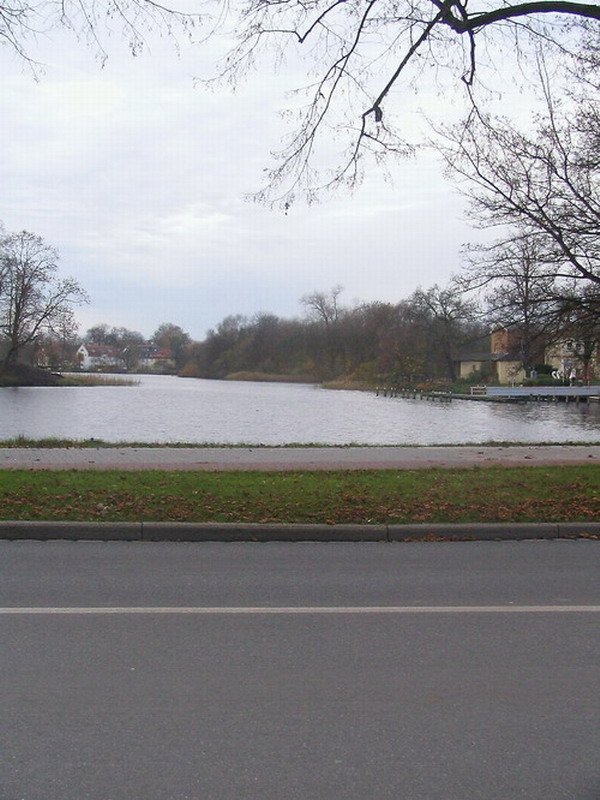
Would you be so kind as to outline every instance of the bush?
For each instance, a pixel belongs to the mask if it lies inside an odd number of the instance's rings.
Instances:
[[[546,374],[542,374],[534,378],[527,378],[523,383],[524,386],[557,386],[568,385],[569,381],[564,381],[556,380],[550,375]]]

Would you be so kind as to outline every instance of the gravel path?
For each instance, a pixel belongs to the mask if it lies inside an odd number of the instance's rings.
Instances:
[[[407,469],[503,466],[532,466],[600,463],[600,445],[564,445],[532,446],[387,447],[273,448],[127,448],[70,449],[0,448],[0,469],[110,469],[133,470],[151,469],[170,470],[260,470]]]

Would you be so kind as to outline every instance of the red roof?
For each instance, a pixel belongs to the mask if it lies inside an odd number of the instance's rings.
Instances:
[[[120,353],[118,349],[112,346],[107,345],[89,344],[84,344],[84,345],[90,357],[100,357],[104,356],[107,357],[120,358]]]

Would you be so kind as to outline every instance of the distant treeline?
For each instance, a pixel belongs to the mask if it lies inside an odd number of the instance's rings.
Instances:
[[[346,385],[382,383],[455,382],[459,378],[461,354],[490,354],[490,333],[499,327],[511,329],[511,357],[527,369],[543,369],[545,347],[568,336],[582,344],[582,360],[589,364],[600,337],[597,295],[586,288],[577,296],[558,296],[531,290],[532,281],[528,281],[529,294],[523,295],[508,283],[501,284],[480,303],[455,282],[448,288],[419,289],[398,303],[373,302],[344,306],[340,300],[342,289],[338,285],[327,292],[314,292],[301,298],[302,313],[296,318],[285,318],[269,313],[259,313],[250,318],[239,315],[228,316],[201,341],[194,341],[178,324],[162,323],[148,341],[138,332],[99,324],[87,330],[82,342],[116,348],[128,372],[148,371],[141,358],[149,346],[167,351],[171,363],[168,369],[182,376],[214,379],[312,381]],[[42,337],[35,346],[44,353],[45,365],[65,369],[76,362],[75,353],[82,341],[81,337]],[[473,382],[490,377],[473,372],[468,379]]]
[[[303,317],[287,319],[263,312],[249,319],[240,315],[226,317],[214,330],[208,331],[206,340],[189,344],[181,375],[207,378],[248,377],[271,379],[281,375],[301,380],[330,381],[339,380],[370,383],[381,379],[402,380],[428,377],[455,380],[456,350],[485,334],[484,326],[476,317],[474,306],[461,298],[436,287],[428,291],[419,290],[397,304],[375,302],[346,307],[340,303],[341,287],[336,287],[327,293],[316,292],[302,298]]]
[[[80,337],[47,336],[40,339],[36,348],[38,362],[61,370],[77,365],[76,352],[81,343],[110,346],[120,353],[128,372],[138,370],[138,356],[149,344],[170,351],[177,374],[187,377],[222,379],[286,380],[323,382],[332,381],[372,383],[379,380],[456,379],[456,351],[485,335],[485,325],[478,319],[475,306],[457,294],[436,286],[427,291],[419,290],[397,304],[376,302],[345,306],[340,301],[341,287],[307,295],[301,299],[302,315],[291,319],[261,312],[250,318],[239,315],[228,316],[201,341],[195,341],[177,324],[163,322],[148,341],[141,333],[125,328],[97,324]],[[31,362],[36,363],[36,353],[31,352]]]

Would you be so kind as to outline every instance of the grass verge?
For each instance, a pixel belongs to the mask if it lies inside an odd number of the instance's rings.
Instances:
[[[377,444],[354,442],[335,444],[312,442],[292,442],[279,444],[210,442],[191,442],[177,441],[173,442],[127,441],[110,441],[92,438],[84,439],[74,439],[58,437],[50,437],[35,439],[21,435],[0,440],[0,448],[47,449],[73,448],[77,449],[154,448],[199,449],[208,448],[231,449],[257,449],[262,448],[285,449],[312,448],[356,448],[383,447],[388,448],[441,447],[450,448],[473,447],[519,447],[574,446],[581,447],[600,446],[600,440],[592,441],[559,441],[531,442],[490,440],[482,442],[473,442],[426,444],[407,443],[399,444]]]
[[[0,471],[0,518],[14,520],[145,521],[194,521],[343,523],[473,522],[594,521],[600,519],[600,465],[580,466],[397,471],[259,473],[245,472],[211,473],[207,472],[31,471]]]

